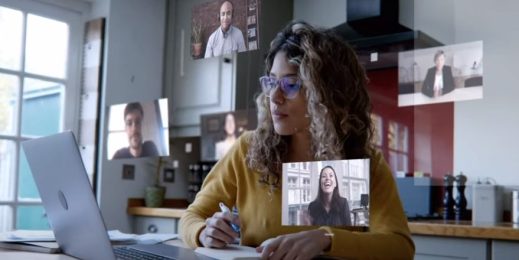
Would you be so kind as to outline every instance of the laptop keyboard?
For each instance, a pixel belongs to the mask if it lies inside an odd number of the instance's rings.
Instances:
[[[153,254],[127,247],[117,247],[113,249],[117,259],[133,259],[151,260],[166,259],[170,259],[157,255]]]

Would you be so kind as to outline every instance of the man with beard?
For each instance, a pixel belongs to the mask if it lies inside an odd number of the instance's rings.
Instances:
[[[125,108],[124,113],[125,126],[125,130],[128,136],[129,146],[124,148],[119,149],[114,155],[112,159],[133,158],[152,156],[158,156],[158,151],[156,145],[151,141],[147,141],[143,142],[142,133],[142,122],[144,114],[142,105],[137,102],[132,103],[128,103]]]

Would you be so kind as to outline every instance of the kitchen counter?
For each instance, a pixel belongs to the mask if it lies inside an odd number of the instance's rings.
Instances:
[[[491,224],[485,223],[473,225],[471,221],[455,221],[433,220],[423,220],[419,221],[410,221],[409,226],[410,230],[413,235],[421,235],[438,236],[468,238],[507,240],[512,240],[519,241],[519,225],[510,223],[503,223]],[[187,201],[175,200],[166,200],[163,208],[154,208],[144,207],[144,199],[130,199],[129,202],[127,212],[131,215],[155,217],[176,218],[180,218],[187,207]]]
[[[519,241],[519,225],[510,223],[482,223],[474,224],[470,221],[455,221],[433,220],[427,221],[415,221],[409,222],[409,227],[412,234],[419,235],[444,236],[451,237],[488,239],[509,240],[514,240]]]

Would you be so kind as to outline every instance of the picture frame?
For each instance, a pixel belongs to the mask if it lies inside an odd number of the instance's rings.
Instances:
[[[163,182],[175,182],[175,169],[173,168],[164,168],[163,171]]]
[[[135,165],[131,164],[123,164],[122,173],[122,179],[131,180],[133,180],[135,177]]]

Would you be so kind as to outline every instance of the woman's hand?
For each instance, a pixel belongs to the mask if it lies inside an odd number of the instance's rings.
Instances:
[[[331,238],[325,230],[317,229],[316,230],[304,231],[296,233],[279,236],[273,239],[266,240],[263,244],[256,248],[256,251],[262,253],[262,259],[311,259],[319,254],[330,246]]]
[[[200,233],[198,238],[201,244],[205,247],[211,247],[220,248],[224,247],[228,244],[232,243],[235,239],[239,237],[239,234],[233,230],[230,224],[231,222],[234,224],[239,225],[239,220],[237,217],[233,217],[230,213],[217,212],[211,217],[206,219],[206,226]]]

